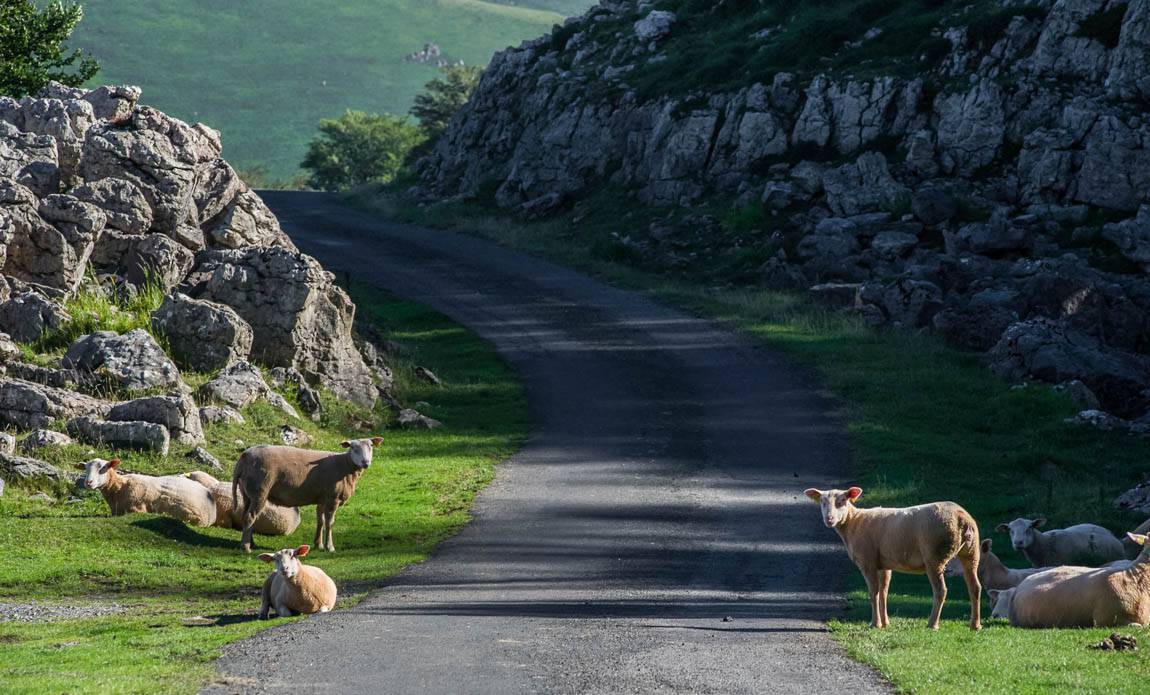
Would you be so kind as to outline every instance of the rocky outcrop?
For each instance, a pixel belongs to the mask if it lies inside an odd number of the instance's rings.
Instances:
[[[193,299],[178,292],[168,296],[162,305],[152,316],[153,325],[168,339],[174,358],[187,368],[197,371],[210,372],[224,368],[236,361],[247,359],[251,353],[253,334],[251,326],[238,315],[235,310],[223,304]]]
[[[108,411],[110,404],[100,400],[68,390],[55,388],[11,378],[0,378],[0,426],[31,430],[48,427],[53,421],[83,415],[102,415]]]
[[[648,204],[656,223],[618,231],[615,239],[628,258],[653,270],[690,270],[693,257],[760,255],[759,282],[774,289],[805,290],[874,324],[935,331],[959,347],[990,353],[987,360],[1008,379],[1081,380],[1095,392],[1102,408],[1128,418],[1146,413],[1144,363],[1150,349],[1150,126],[1142,104],[1150,95],[1150,2],[1110,3],[1100,0],[1058,0],[979,7],[946,16],[936,32],[938,56],[903,56],[898,67],[915,64],[914,78],[881,74],[881,58],[866,62],[866,71],[820,67],[779,73],[721,91],[684,91],[671,81],[652,88],[651,69],[663,60],[680,26],[708,25],[710,14],[666,16],[633,0],[605,0],[549,35],[495,55],[476,91],[418,167],[422,181],[408,193],[421,200],[489,195],[503,208],[531,218],[571,209],[574,220],[586,213],[584,199],[604,189]],[[717,221],[684,209],[699,203],[757,214],[757,230],[733,233]],[[781,26],[765,26],[747,41],[767,44]],[[851,287],[850,302],[827,287]],[[748,42],[748,59],[760,48]]]
[[[142,398],[120,403],[110,407],[105,420],[120,422],[148,422],[161,425],[168,430],[171,438],[185,445],[193,446],[205,443],[199,409],[192,397],[185,395],[168,395]]]
[[[340,398],[369,406],[377,399],[372,377],[351,336],[355,308],[345,292],[335,284],[333,277],[312,258],[286,249],[270,247],[202,254],[196,273],[205,279],[193,291],[197,297],[231,306],[250,326],[253,332],[251,354],[253,359],[266,365],[295,368],[309,380],[322,384]]]
[[[103,421],[90,417],[79,417],[68,421],[68,431],[79,440],[93,444],[142,450],[157,453],[162,456],[169,454],[170,441],[169,430],[160,424],[140,421]]]
[[[181,382],[178,369],[151,335],[140,328],[122,335],[104,331],[83,336],[71,345],[61,362],[65,368],[77,370],[95,382],[109,381],[117,387],[126,391],[144,391],[157,388],[169,388]]]

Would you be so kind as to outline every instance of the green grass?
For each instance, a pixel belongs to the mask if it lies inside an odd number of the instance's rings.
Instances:
[[[82,494],[79,502],[49,504],[27,499],[26,492],[10,487],[0,499],[0,540],[6,557],[0,564],[0,602],[38,600],[68,604],[111,601],[130,606],[129,612],[115,616],[37,624],[0,623],[0,680],[3,692],[193,692],[212,676],[212,662],[223,645],[276,623],[253,619],[267,566],[238,550],[238,530],[192,528],[152,514],[111,517],[101,496],[93,492]],[[352,499],[337,515],[335,554],[313,553],[308,559],[335,579],[344,599],[352,599],[405,566],[423,559],[438,542],[465,524],[473,497],[492,477],[494,464],[516,450],[526,433],[526,408],[516,379],[488,344],[422,306],[400,301],[366,287],[352,287],[361,317],[407,350],[395,366],[398,392],[405,403],[426,402],[419,410],[445,423],[441,431],[384,431],[386,439]],[[246,409],[246,425],[209,427],[207,447],[227,468],[245,446],[274,441],[285,416],[266,405]],[[315,448],[337,449],[340,439],[379,432],[387,418],[381,409],[371,413],[327,399],[323,422],[293,422],[316,437]],[[169,475],[192,469],[178,445],[167,458],[82,446],[43,451],[42,459],[67,467],[92,457],[121,456],[125,470]],[[312,542],[315,511],[307,508],[300,528],[291,537],[256,537],[259,547],[276,549]],[[413,377],[415,364],[430,366],[445,382],[439,389]],[[188,378],[193,387],[207,377],[194,375]]]
[[[225,157],[240,170],[264,165],[270,179],[288,179],[295,175],[320,119],[337,117],[348,109],[405,114],[423,85],[438,74],[436,67],[406,62],[402,59],[428,42],[438,43],[448,57],[476,65],[486,65],[493,52],[547,32],[564,15],[538,7],[577,13],[590,5],[589,0],[547,0],[510,5],[473,0],[338,0],[330,3],[307,0],[203,0],[180,2],[173,0],[85,0],[85,16],[71,43],[91,51],[102,65],[95,82],[136,84],[144,88],[143,100],[181,119],[204,122],[222,132]]]
[[[638,288],[695,313],[716,318],[815,368],[828,389],[841,400],[852,438],[857,476],[841,482],[862,485],[864,506],[900,506],[947,498],[961,503],[979,520],[982,536],[994,538],[1008,566],[1027,566],[993,527],[1016,516],[1046,514],[1054,527],[1090,521],[1120,533],[1145,520],[1110,506],[1114,496],[1141,480],[1150,451],[1147,440],[1068,427],[1062,420],[1076,410],[1067,398],[1042,385],[1016,389],[989,374],[976,355],[955,350],[934,337],[901,332],[875,332],[850,316],[814,309],[799,297],[737,284],[716,263],[698,262],[689,270],[655,273],[621,262],[632,258],[601,251],[613,232],[625,234],[646,228],[646,210],[601,195],[586,202],[587,214],[576,226],[568,213],[550,222],[525,224],[495,217],[490,208],[462,203],[409,208],[380,190],[365,190],[352,200],[408,221],[467,231],[586,270],[617,284]],[[860,575],[852,573],[846,587],[851,604],[847,619],[831,622],[832,633],[853,656],[875,666],[899,688],[917,692],[1142,692],[1150,667],[1144,656],[1086,650],[1109,630],[1025,631],[994,622],[974,636],[964,624],[968,609],[961,580],[952,580],[943,631],[932,635],[925,626],[931,600],[926,579],[896,574],[890,601],[892,628],[885,632],[869,630],[869,607]],[[727,218],[732,230],[747,217],[738,209]]]

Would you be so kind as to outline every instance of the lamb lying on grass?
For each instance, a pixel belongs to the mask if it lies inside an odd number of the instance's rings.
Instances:
[[[938,629],[940,616],[947,592],[944,574],[947,564],[956,556],[962,565],[971,604],[970,629],[980,630],[981,590],[978,577],[980,551],[978,525],[963,508],[952,502],[939,502],[904,508],[857,508],[854,504],[863,492],[859,487],[846,490],[829,490],[807,489],[804,494],[821,504],[823,523],[837,531],[846,546],[849,556],[863,574],[871,599],[872,627],[883,628],[888,627],[887,598],[892,571],[927,575],[933,594],[933,606],[928,623],[930,629]]]
[[[243,528],[242,511],[234,504],[230,485],[215,478],[206,472],[196,471],[186,474],[188,478],[208,488],[217,508],[215,526],[238,530]],[[272,504],[268,504],[255,519],[252,532],[262,535],[275,536],[290,535],[299,527],[302,517],[298,508],[290,508]]]
[[[1053,567],[1072,564],[1096,566],[1126,558],[1121,541],[1105,528],[1092,524],[1080,524],[1063,529],[1056,529],[1043,532],[1038,529],[1046,524],[1046,518],[1033,519],[1018,518],[1008,523],[999,524],[995,530],[1009,533],[1014,549],[1023,553],[1034,567]]]
[[[269,502],[287,507],[317,505],[316,547],[334,552],[333,527],[335,511],[353,495],[358,480],[372,462],[373,448],[383,442],[382,437],[341,442],[346,452],[338,453],[307,450],[283,446],[258,446],[247,449],[235,464],[232,481],[233,499],[243,502],[243,531],[241,543],[244,551],[251,552],[254,520]]]
[[[1065,566],[1034,574],[1020,583],[1009,598],[1009,607],[1005,611],[1013,626],[1036,628],[1105,627],[1132,625],[1143,626],[1150,624],[1150,549],[1147,545],[1148,536],[1128,533],[1131,540],[1144,548],[1132,564],[1124,561],[1100,568]]]
[[[108,460],[95,459],[75,466],[85,472],[83,483],[86,488],[99,490],[108,504],[113,517],[133,513],[149,513],[165,515],[190,525],[203,527],[212,526],[216,520],[217,510],[215,502],[205,487],[181,475],[163,476],[152,476],[137,474],[120,474],[115,470],[121,463],[119,459]]]
[[[273,554],[265,553],[258,556],[261,561],[276,563],[276,570],[268,576],[263,586],[260,619],[268,619],[270,609],[274,608],[279,618],[293,615],[329,612],[336,603],[337,589],[330,577],[319,567],[301,565],[298,558],[306,556],[309,550],[309,545],[302,545],[297,548],[285,548]]]

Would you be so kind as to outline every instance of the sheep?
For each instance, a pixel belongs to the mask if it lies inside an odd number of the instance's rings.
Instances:
[[[1010,602],[1009,617],[1012,626],[1042,628],[1145,626],[1150,623],[1150,549],[1147,535],[1128,534],[1129,538],[1144,549],[1132,563],[1122,561],[1100,568],[1067,566],[1054,568],[1028,577],[1015,589]]]
[[[242,511],[234,504],[230,485],[218,480],[206,472],[194,471],[185,475],[190,479],[208,488],[217,508],[217,512],[215,526],[228,529],[243,530]],[[298,508],[290,508],[272,504],[268,504],[255,520],[252,532],[262,535],[275,536],[290,535],[299,527],[302,517]]]
[[[1044,532],[1037,530],[1048,522],[1044,517],[1034,519],[1018,518],[1008,523],[999,524],[995,530],[1009,533],[1014,550],[1022,552],[1033,567],[1052,567],[1075,564],[1096,566],[1126,558],[1121,541],[1105,528],[1092,524],[1080,524],[1063,529],[1056,529]]]
[[[314,546],[334,553],[333,528],[335,511],[353,495],[359,478],[372,462],[373,448],[384,442],[382,437],[345,441],[340,444],[347,452],[338,453],[306,450],[283,446],[257,446],[245,450],[235,464],[232,482],[232,498],[244,503],[242,549],[251,552],[254,520],[268,502],[288,507],[317,505],[317,525]]]
[[[1013,598],[1016,588],[1012,587],[1005,589],[992,589],[987,592],[992,603],[991,618],[1009,619]]]
[[[108,460],[94,459],[85,463],[76,464],[77,468],[85,471],[82,484],[89,489],[98,489],[106,500],[114,517],[132,513],[150,513],[166,515],[190,525],[205,527],[215,524],[217,512],[216,505],[207,489],[183,476],[152,476],[137,474],[120,474],[116,469],[121,463],[119,459]]]
[[[947,590],[943,571],[949,561],[957,556],[962,564],[971,605],[970,629],[980,630],[981,590],[978,577],[980,550],[978,527],[971,515],[954,502],[938,502],[903,508],[857,508],[854,504],[862,494],[861,488],[852,487],[847,490],[830,490],[806,489],[806,496],[820,503],[825,524],[837,531],[846,546],[849,556],[863,574],[870,595],[872,614],[871,626],[877,628],[888,627],[887,598],[892,570],[907,573],[925,573],[932,587],[933,605],[928,623],[929,629],[937,630]]]
[[[304,566],[298,558],[308,555],[309,545],[302,545],[297,548],[286,548],[274,553],[263,553],[258,556],[262,561],[276,564],[276,570],[269,575],[263,585],[259,619],[267,619],[273,606],[279,617],[328,612],[334,607],[337,596],[337,588],[331,578],[320,568],[313,566]]]
[[[992,539],[983,539],[981,543],[979,567],[978,571],[980,584],[988,593],[992,590],[1003,590],[1013,588],[1028,576],[1049,569],[1050,567],[1017,569],[1007,567],[992,550]],[[946,576],[962,576],[963,570],[961,564],[956,557],[946,566]]]
[[[1128,536],[1121,539],[1124,549],[1125,557],[1132,560],[1138,556],[1142,548],[1132,541],[1131,541]],[[1150,533],[1150,519],[1148,519],[1131,532],[1137,535],[1144,535]]]

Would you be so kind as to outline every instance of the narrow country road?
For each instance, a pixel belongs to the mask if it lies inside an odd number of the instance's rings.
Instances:
[[[403,572],[356,607],[270,630],[227,649],[214,692],[275,691],[342,693],[765,693],[887,690],[875,673],[848,660],[825,632],[823,620],[842,614],[843,600],[834,592],[848,566],[838,538],[821,524],[816,507],[800,495],[805,486],[831,487],[847,481],[849,454],[841,427],[803,370],[723,329],[567,269],[467,236],[394,224],[344,206],[323,194],[266,192],[263,196],[297,244],[328,267],[437,309],[493,343],[520,375],[529,396],[532,437],[476,501],[473,523],[439,548],[430,561]]]

